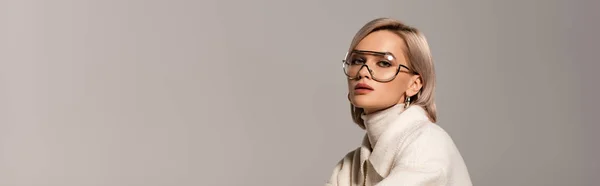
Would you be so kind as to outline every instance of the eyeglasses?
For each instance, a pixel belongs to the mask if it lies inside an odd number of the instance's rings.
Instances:
[[[410,72],[408,73],[417,74],[406,66],[398,63],[396,59],[392,53],[388,52],[382,52],[359,50],[354,50],[347,54],[346,53],[346,57],[343,61],[343,69],[346,76],[351,80],[360,79],[359,74],[360,70],[364,67],[366,67],[373,80],[380,82],[390,82],[395,78],[402,68],[405,68]],[[367,55],[374,56],[373,60],[375,64],[371,66],[367,65]]]

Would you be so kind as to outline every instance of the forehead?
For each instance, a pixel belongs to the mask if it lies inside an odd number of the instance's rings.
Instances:
[[[404,59],[404,51],[406,51],[406,47],[404,39],[395,33],[387,30],[382,30],[380,31],[372,32],[360,41],[355,48],[355,50],[377,51],[380,52],[389,52],[393,54],[397,58]]]

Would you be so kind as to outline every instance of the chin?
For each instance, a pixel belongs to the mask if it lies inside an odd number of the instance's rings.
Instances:
[[[361,95],[356,95],[358,96],[354,96],[353,101],[354,102],[352,102],[355,107],[362,108],[371,108],[376,107],[376,105],[372,98],[369,97],[371,96]]]

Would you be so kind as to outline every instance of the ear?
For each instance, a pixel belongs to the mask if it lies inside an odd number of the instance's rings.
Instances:
[[[415,75],[411,77],[410,80],[408,88],[406,91],[406,95],[410,97],[411,97],[417,94],[421,89],[423,85],[422,82],[421,78],[419,75]]]

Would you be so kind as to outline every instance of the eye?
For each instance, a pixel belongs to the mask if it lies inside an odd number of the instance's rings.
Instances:
[[[392,65],[390,62],[386,61],[380,61],[376,64],[380,67],[391,67]]]
[[[364,60],[360,58],[351,58],[349,62],[349,64],[354,65],[361,65],[365,63],[365,60]]]

